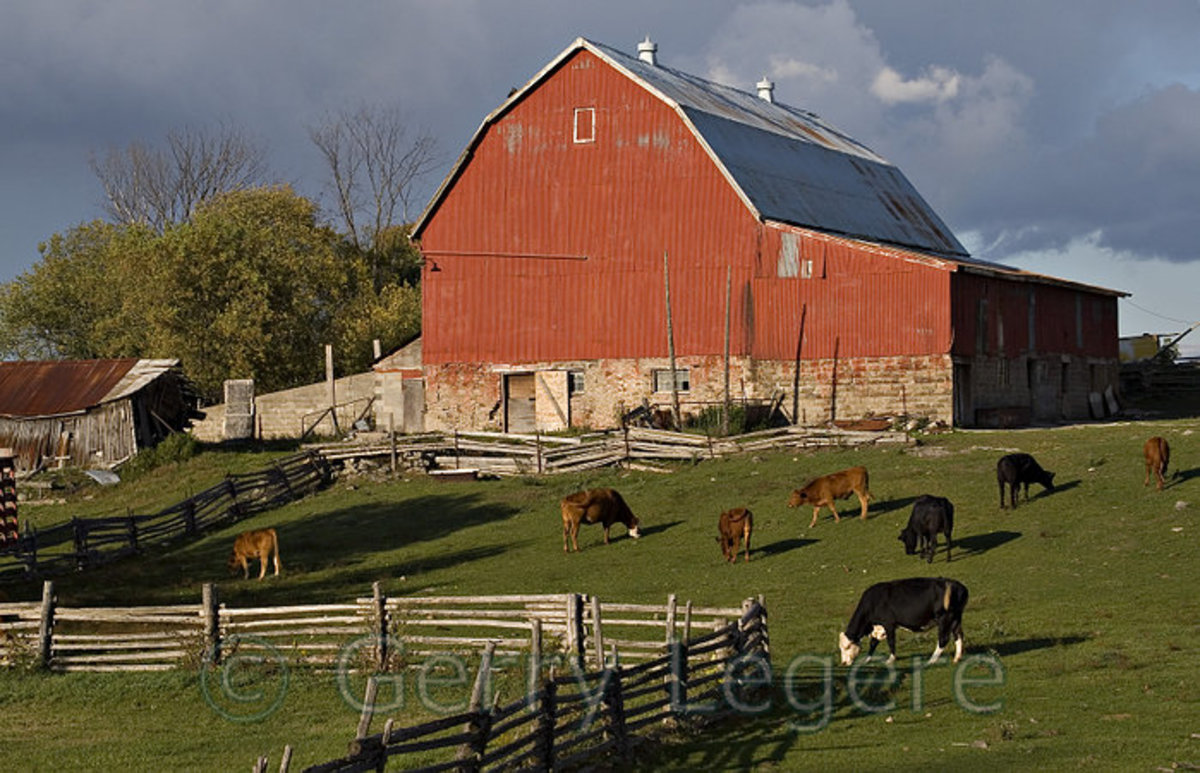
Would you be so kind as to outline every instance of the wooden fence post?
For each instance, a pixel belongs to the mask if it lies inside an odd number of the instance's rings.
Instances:
[[[43,596],[40,614],[39,637],[39,666],[44,669],[49,669],[53,653],[53,639],[54,617],[56,601],[54,594],[54,585],[52,580],[46,580],[43,584]]]
[[[287,773],[290,766],[290,762],[293,751],[291,744],[285,746],[282,756],[279,771],[282,773]]]
[[[570,654],[581,672],[585,670],[586,640],[583,618],[583,597],[579,594],[567,594],[567,609],[568,643],[570,650]]]
[[[531,621],[531,632],[528,680],[528,694],[530,698],[535,697],[540,681],[542,642],[542,625],[540,619],[534,618]]]
[[[290,479],[285,471],[277,461],[273,468],[279,481],[281,481],[283,488],[286,490],[289,500],[294,500],[298,498],[291,485]]]
[[[138,551],[138,531],[136,522],[136,518],[127,508],[127,536],[131,550]]]
[[[669,594],[666,608],[665,639],[664,643],[668,646],[675,637],[675,626],[677,602],[677,598],[675,594]]]
[[[544,683],[539,699],[539,710],[536,731],[537,740],[534,747],[535,751],[535,762],[537,770],[550,771],[554,769],[554,755],[557,702],[557,682],[552,668],[548,678]]]
[[[228,508],[229,514],[235,519],[239,517],[241,513],[240,505],[237,499],[236,490],[236,486],[231,476],[227,473],[224,482],[227,494],[231,503]]]
[[[542,448],[540,440],[540,431],[535,431],[535,443],[536,457],[537,471],[540,475],[543,471]]]
[[[395,423],[394,412],[388,412],[388,431],[390,446],[390,472],[394,475],[397,471],[398,464],[397,451],[397,443],[395,429]]]
[[[623,702],[621,669],[618,654],[614,645],[612,656],[612,663],[604,695],[602,699],[606,709],[607,723],[606,734],[615,741],[618,759],[627,759],[630,747],[625,724],[625,714]]]
[[[490,680],[491,664],[496,644],[489,641],[485,647],[467,711],[472,717],[464,731],[471,737],[458,749],[457,758],[460,762],[459,770],[471,773],[479,770],[481,758],[486,748],[491,725],[491,712],[483,710],[483,704],[486,688]]]
[[[185,532],[189,537],[197,535],[197,530],[195,508],[195,504],[193,499],[190,497],[183,502],[183,513],[185,524]]]
[[[78,517],[73,517],[71,522],[73,530],[74,549],[77,568],[80,569],[86,568],[88,562],[86,533],[87,531],[86,523]]]
[[[357,759],[360,763],[365,762],[380,770],[386,764],[386,756],[385,749],[382,739],[369,738],[367,734],[374,714],[378,685],[376,678],[372,676],[367,680],[362,709],[354,740],[348,745],[348,757]],[[353,768],[359,771],[366,768]]]
[[[202,612],[204,624],[205,648],[204,658],[205,662],[211,665],[218,665],[221,660],[221,643],[219,613],[219,601],[217,587],[211,583],[205,583],[202,587]]]
[[[672,713],[681,716],[684,712],[687,705],[688,655],[688,646],[686,641],[676,641],[672,643],[670,650],[671,657],[670,668],[669,705]]]
[[[600,599],[593,595],[591,598],[591,608],[592,616],[594,645],[597,668],[604,669],[604,654]]]
[[[375,633],[378,639],[377,654],[377,666],[380,671],[386,671],[389,656],[388,647],[388,616],[386,604],[386,598],[382,591],[381,581],[374,581],[373,586],[373,605],[376,622]]]

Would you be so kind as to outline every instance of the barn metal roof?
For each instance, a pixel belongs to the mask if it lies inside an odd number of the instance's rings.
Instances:
[[[416,237],[461,170],[487,128],[573,54],[584,48],[601,58],[670,105],[680,115],[758,219],[771,219],[839,234],[969,260],[968,253],[899,169],[860,143],[808,111],[760,98],[754,94],[716,83],[658,64],[652,64],[602,44],[579,38],[487,117],[413,229]]]
[[[152,381],[179,364],[176,359],[142,360],[133,358],[86,360],[0,362],[0,417],[29,418],[79,413],[99,405],[134,394]]]

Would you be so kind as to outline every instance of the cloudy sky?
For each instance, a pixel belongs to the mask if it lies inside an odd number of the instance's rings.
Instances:
[[[1134,293],[1120,304],[1121,334],[1182,331],[1200,316],[1200,1],[1046,0],[833,0],[829,2],[718,2],[714,0],[607,0],[602,4],[543,0],[204,0],[5,0],[0,6],[0,282],[15,277],[38,261],[38,242],[101,214],[101,190],[87,160],[135,141],[157,143],[172,129],[232,124],[266,145],[275,174],[305,195],[321,200],[325,172],[307,131],[335,111],[371,106],[397,108],[438,141],[443,163],[425,185],[424,202],[486,114],[580,35],[632,53],[647,34],[658,44],[660,63],[749,90],[765,74],[776,82],[776,100],[812,110],[898,165],[976,257]],[[1188,346],[1200,354],[1200,330]]]

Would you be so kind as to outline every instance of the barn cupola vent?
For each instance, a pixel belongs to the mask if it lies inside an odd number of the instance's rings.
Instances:
[[[652,42],[648,35],[644,41],[640,42],[637,49],[639,59],[651,65],[657,65],[656,55],[658,47],[656,43]]]
[[[769,103],[774,103],[773,93],[775,84],[765,76],[756,85],[758,96],[762,99]]]

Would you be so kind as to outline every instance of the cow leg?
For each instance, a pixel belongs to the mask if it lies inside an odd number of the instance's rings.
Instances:
[[[999,479],[998,483],[999,489],[999,503],[1000,509],[1005,509],[1005,485],[1003,481]]]
[[[878,645],[879,640],[873,636],[869,636],[869,643],[867,657],[864,662],[870,662]]]
[[[244,579],[248,579],[249,565],[249,558],[243,555],[240,559],[240,562],[243,569],[243,573]]]
[[[936,534],[928,538],[926,547],[927,563],[931,564],[935,556],[937,539]]]
[[[810,524],[810,528],[814,528],[817,522],[820,506],[814,507],[813,516],[812,520]]]
[[[894,626],[886,629],[888,649],[889,649],[889,657],[886,662],[888,665],[894,663],[896,659],[896,629]]]
[[[610,526],[605,524],[604,529],[604,544],[609,545],[609,532]]]
[[[274,573],[277,577],[280,573],[281,569],[281,563],[280,556],[277,546],[274,555]]]
[[[945,535],[947,538],[947,549],[946,547],[947,555],[947,562],[950,562],[951,558],[951,549],[952,543],[951,536],[948,531]]]
[[[1151,460],[1147,458],[1145,464],[1146,471],[1145,472],[1144,486],[1148,486],[1150,481],[1151,471],[1153,465],[1152,464]]]
[[[860,492],[856,492],[861,506],[860,518],[863,520],[867,519],[868,504],[869,498]]]
[[[748,531],[744,534],[745,554],[744,558],[745,562],[749,562],[750,546],[750,534]],[[735,557],[736,559],[736,552]]]
[[[269,552],[264,552],[259,554],[260,570],[259,580],[263,579],[265,576],[269,560]]]
[[[829,507],[835,519],[835,522],[840,522],[840,517],[836,509],[835,503],[831,497]]]

